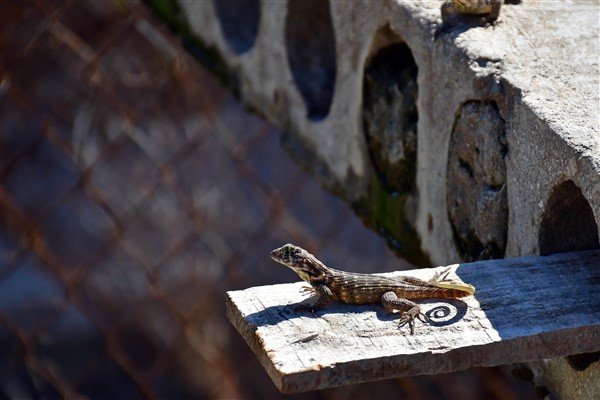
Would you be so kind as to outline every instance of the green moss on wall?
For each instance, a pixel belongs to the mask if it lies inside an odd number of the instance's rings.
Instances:
[[[417,233],[413,227],[405,217],[407,202],[409,199],[409,194],[393,194],[387,191],[385,187],[375,173],[372,173],[371,180],[366,219],[367,224],[377,231],[386,238],[390,247],[401,256],[414,265],[420,267],[424,267],[433,266],[427,254],[421,248],[421,244]]]

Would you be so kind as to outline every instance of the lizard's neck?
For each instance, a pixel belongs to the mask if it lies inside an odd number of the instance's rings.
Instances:
[[[331,274],[331,270],[315,257],[311,256],[309,257],[304,257],[300,260],[296,261],[294,266],[289,266],[305,281],[311,284],[324,282],[329,275]]]

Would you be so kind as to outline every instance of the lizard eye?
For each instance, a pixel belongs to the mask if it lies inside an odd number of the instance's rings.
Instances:
[[[293,248],[290,255],[292,256],[290,257],[296,258],[294,259],[300,258],[301,253],[301,249],[297,248]]]

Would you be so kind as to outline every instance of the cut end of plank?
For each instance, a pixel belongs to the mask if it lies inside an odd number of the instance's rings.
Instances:
[[[478,292],[463,299],[434,299],[417,301],[432,322],[415,321],[413,334],[408,326],[398,327],[398,313],[390,313],[377,304],[360,306],[331,303],[324,309],[315,313],[296,311],[294,305],[307,299],[300,291],[304,282],[256,287],[227,293],[227,314],[231,322],[252,349],[279,390],[284,393],[296,393],[361,382],[417,375],[446,373],[478,366],[494,366],[596,351],[600,351],[600,276],[600,249],[547,256],[484,261],[451,266],[451,276],[474,286]],[[441,268],[406,271],[386,275],[408,275],[427,280]]]

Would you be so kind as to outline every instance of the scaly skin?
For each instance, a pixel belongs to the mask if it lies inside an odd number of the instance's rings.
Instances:
[[[444,3],[441,8],[442,18],[445,26],[452,26],[462,21],[469,20],[475,21],[478,25],[483,26],[494,23],[499,16],[502,4],[502,0],[449,0]]]
[[[401,310],[400,325],[411,322],[417,317],[422,320],[428,320],[427,316],[423,313],[420,307],[408,299],[439,298],[460,298],[472,295],[475,291],[474,287],[466,283],[450,281],[439,276],[447,274],[447,270],[435,276],[429,281],[425,281],[412,277],[403,276],[399,277],[387,277],[376,275],[346,272],[333,269],[326,266],[313,255],[299,247],[291,244],[287,244],[272,251],[270,258],[290,268],[312,286],[303,288],[303,291],[318,295],[317,299],[312,307],[313,311],[322,308],[331,300],[349,304],[368,304],[380,302],[387,310]]]

